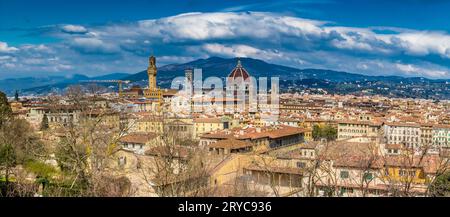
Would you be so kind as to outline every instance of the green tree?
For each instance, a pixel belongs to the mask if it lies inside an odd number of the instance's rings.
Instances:
[[[0,127],[0,169],[4,174],[4,183],[2,191],[2,196],[13,196],[14,189],[10,183],[12,177],[16,178],[14,175],[14,168],[18,165],[20,165],[39,156],[43,153],[43,146],[37,137],[33,134],[30,126],[27,121],[20,119],[8,118]]]
[[[322,130],[322,137],[326,139],[328,141],[332,141],[336,139],[337,137],[337,129],[329,125],[326,125]]]
[[[314,140],[326,139],[328,141],[332,141],[336,139],[337,137],[337,129],[333,127],[330,125],[321,126],[319,125],[314,125],[313,127],[312,136]]]
[[[436,178],[432,184],[431,183],[430,194],[433,196],[440,196],[449,197],[450,195],[450,171],[448,171],[437,177]]]
[[[4,180],[4,184],[0,183],[3,189],[0,189],[0,196],[9,196],[10,188],[10,180],[11,172],[12,168],[16,166],[16,154],[13,146],[9,143],[5,144],[0,145],[0,167],[3,172],[4,170],[4,177],[2,177]]]
[[[321,131],[321,127],[318,125],[314,125],[313,127],[312,136],[314,140],[319,140],[322,136]]]

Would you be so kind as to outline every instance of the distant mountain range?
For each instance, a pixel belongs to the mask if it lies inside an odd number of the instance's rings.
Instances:
[[[130,75],[125,73],[112,73],[107,75],[91,77],[79,74],[68,76],[58,76],[36,77],[15,78],[0,80],[0,90],[8,94],[8,95],[12,95],[17,90],[21,92],[32,93],[44,93],[49,91],[55,88],[63,89],[70,85],[79,83],[84,80],[107,80],[120,79]]]
[[[242,65],[253,77],[267,77],[278,76],[280,81],[303,80],[313,80],[338,83],[345,82],[365,82],[376,81],[392,83],[408,82],[406,83],[423,82],[431,83],[440,82],[448,82],[449,80],[436,80],[419,77],[381,76],[371,76],[345,72],[331,70],[317,69],[301,69],[268,63],[261,60],[249,58],[241,58]],[[74,75],[70,77],[54,76],[43,78],[24,78],[0,80],[0,89],[12,95],[14,90],[19,90],[24,93],[44,93],[55,88],[62,89],[70,85],[79,83],[83,80],[109,80],[114,79],[129,80],[138,84],[145,84],[148,78],[146,70],[133,74],[117,73],[94,77],[89,77],[82,75]],[[186,63],[178,64],[171,64],[159,67],[157,77],[159,85],[163,87],[169,87],[172,79],[178,76],[183,76],[186,68],[201,68],[203,73],[203,78],[213,76],[225,78],[237,64],[237,58],[229,58],[211,57],[206,59],[200,59]]]
[[[434,80],[421,77],[409,77],[407,78],[399,76],[373,76],[351,73],[332,70],[318,69],[301,69],[268,63],[261,60],[249,58],[241,58],[242,65],[253,77],[266,77],[277,76],[281,79],[289,80],[314,79],[324,80],[334,82],[368,81],[414,81],[421,81],[426,80],[431,81]],[[158,79],[162,79],[173,78],[177,76],[183,76],[185,68],[201,68],[203,73],[203,77],[215,76],[220,77],[226,77],[237,64],[237,58],[232,58],[228,59],[217,57],[213,57],[206,59],[199,59],[191,62],[180,64],[172,64],[163,66],[158,69]],[[124,78],[127,80],[136,81],[147,80],[147,71],[142,71]]]

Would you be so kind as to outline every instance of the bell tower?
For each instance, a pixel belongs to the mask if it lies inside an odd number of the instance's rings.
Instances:
[[[162,94],[161,90],[157,86],[156,79],[157,73],[156,60],[156,59],[153,55],[149,57],[149,65],[147,69],[148,79],[148,89],[144,89],[144,95],[147,99],[151,99],[155,101],[157,104],[157,110],[160,111],[162,106]]]
[[[147,70],[149,86],[149,90],[155,90],[157,89],[156,82],[157,69],[156,66],[156,59],[154,56],[150,56],[149,59],[149,65]]]

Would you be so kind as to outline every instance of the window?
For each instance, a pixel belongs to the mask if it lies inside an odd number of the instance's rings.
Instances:
[[[345,171],[341,171],[340,173],[340,177],[343,179],[345,179],[349,178],[349,172],[344,170]]]
[[[372,180],[373,178],[373,174],[369,172],[368,172],[364,173],[363,179],[364,178],[366,180]]]
[[[303,162],[297,162],[297,167],[300,168],[305,168],[306,166],[307,165]]]
[[[341,187],[341,193],[340,191],[341,195],[341,196],[345,194],[346,193],[352,194],[353,192],[353,188],[351,188]]]
[[[126,157],[122,156],[118,158],[118,165],[120,166],[124,166],[126,163]]]

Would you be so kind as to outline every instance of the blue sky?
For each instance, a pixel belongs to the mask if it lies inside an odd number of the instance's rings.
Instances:
[[[230,57],[243,56],[262,59],[269,62],[302,68],[324,68],[373,75],[388,75],[421,76],[433,78],[450,78],[450,1],[440,0],[399,0],[393,1],[371,0],[285,0],[234,1],[178,0],[151,1],[137,0],[133,1],[91,0],[66,1],[46,0],[35,1],[13,0],[0,0],[0,78],[52,75],[68,75],[76,73],[96,75],[118,72],[136,73],[146,67],[148,54],[154,53],[158,59],[158,64],[179,63],[212,56]]]

